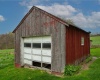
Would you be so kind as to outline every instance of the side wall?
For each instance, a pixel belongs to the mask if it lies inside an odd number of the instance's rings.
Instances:
[[[66,30],[65,26],[56,20],[55,20],[46,13],[45,12],[35,8],[34,9],[29,15],[23,22],[20,26],[15,32],[15,62],[16,66],[20,66],[21,64],[21,52],[20,48],[21,44],[21,38],[24,37],[40,36],[45,35],[51,35],[52,39],[52,64],[51,64],[52,66],[51,67],[52,71],[58,72],[62,72],[64,68],[65,64],[65,31],[66,33],[65,29]]]
[[[89,33],[87,33],[74,27],[70,26],[68,27],[66,27],[66,64],[77,64],[84,60],[90,53],[90,38]],[[81,45],[81,37],[84,37],[84,45]]]

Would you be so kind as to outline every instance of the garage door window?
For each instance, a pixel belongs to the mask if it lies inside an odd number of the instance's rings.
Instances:
[[[24,43],[24,47],[29,47],[30,48],[31,47],[31,43]]]
[[[33,43],[33,48],[41,48],[41,43]]]
[[[43,43],[42,46],[42,48],[46,48],[51,49],[51,43]]]

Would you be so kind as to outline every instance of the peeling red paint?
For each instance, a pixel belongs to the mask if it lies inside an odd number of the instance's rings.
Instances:
[[[53,21],[45,22],[44,21],[43,26],[48,27],[48,26],[53,27],[55,27],[53,28],[57,31],[55,32],[58,32],[56,27],[56,23],[57,24],[55,20],[51,20]]]
[[[15,62],[15,67],[18,68],[22,67],[21,66],[20,64],[16,63]]]

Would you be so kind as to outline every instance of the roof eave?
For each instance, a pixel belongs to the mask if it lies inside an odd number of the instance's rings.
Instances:
[[[15,29],[14,29],[12,33],[16,33],[14,32],[18,29],[18,25],[19,27],[26,18],[32,11],[34,9],[34,5],[24,17],[23,19],[22,17],[22,19]]]
[[[44,12],[48,15],[56,20],[57,20],[63,24],[69,27],[69,25],[71,25],[85,32],[89,33],[91,32],[88,32],[74,25],[70,24],[69,24],[65,21],[58,17],[56,17],[56,16],[49,13],[35,6],[33,6],[29,11],[20,22],[17,27],[16,27],[12,33],[16,33],[15,32],[23,22],[26,18],[32,11],[35,7],[36,8]]]

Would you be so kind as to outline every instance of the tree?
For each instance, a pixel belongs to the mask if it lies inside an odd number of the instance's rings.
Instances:
[[[14,48],[14,34],[10,32],[10,33],[0,35],[0,49],[10,49]]]
[[[75,25],[74,21],[70,19],[68,19],[65,21],[69,24]]]
[[[75,25],[74,21],[71,19],[65,19],[65,18],[61,16],[57,16],[69,24],[74,25]]]

